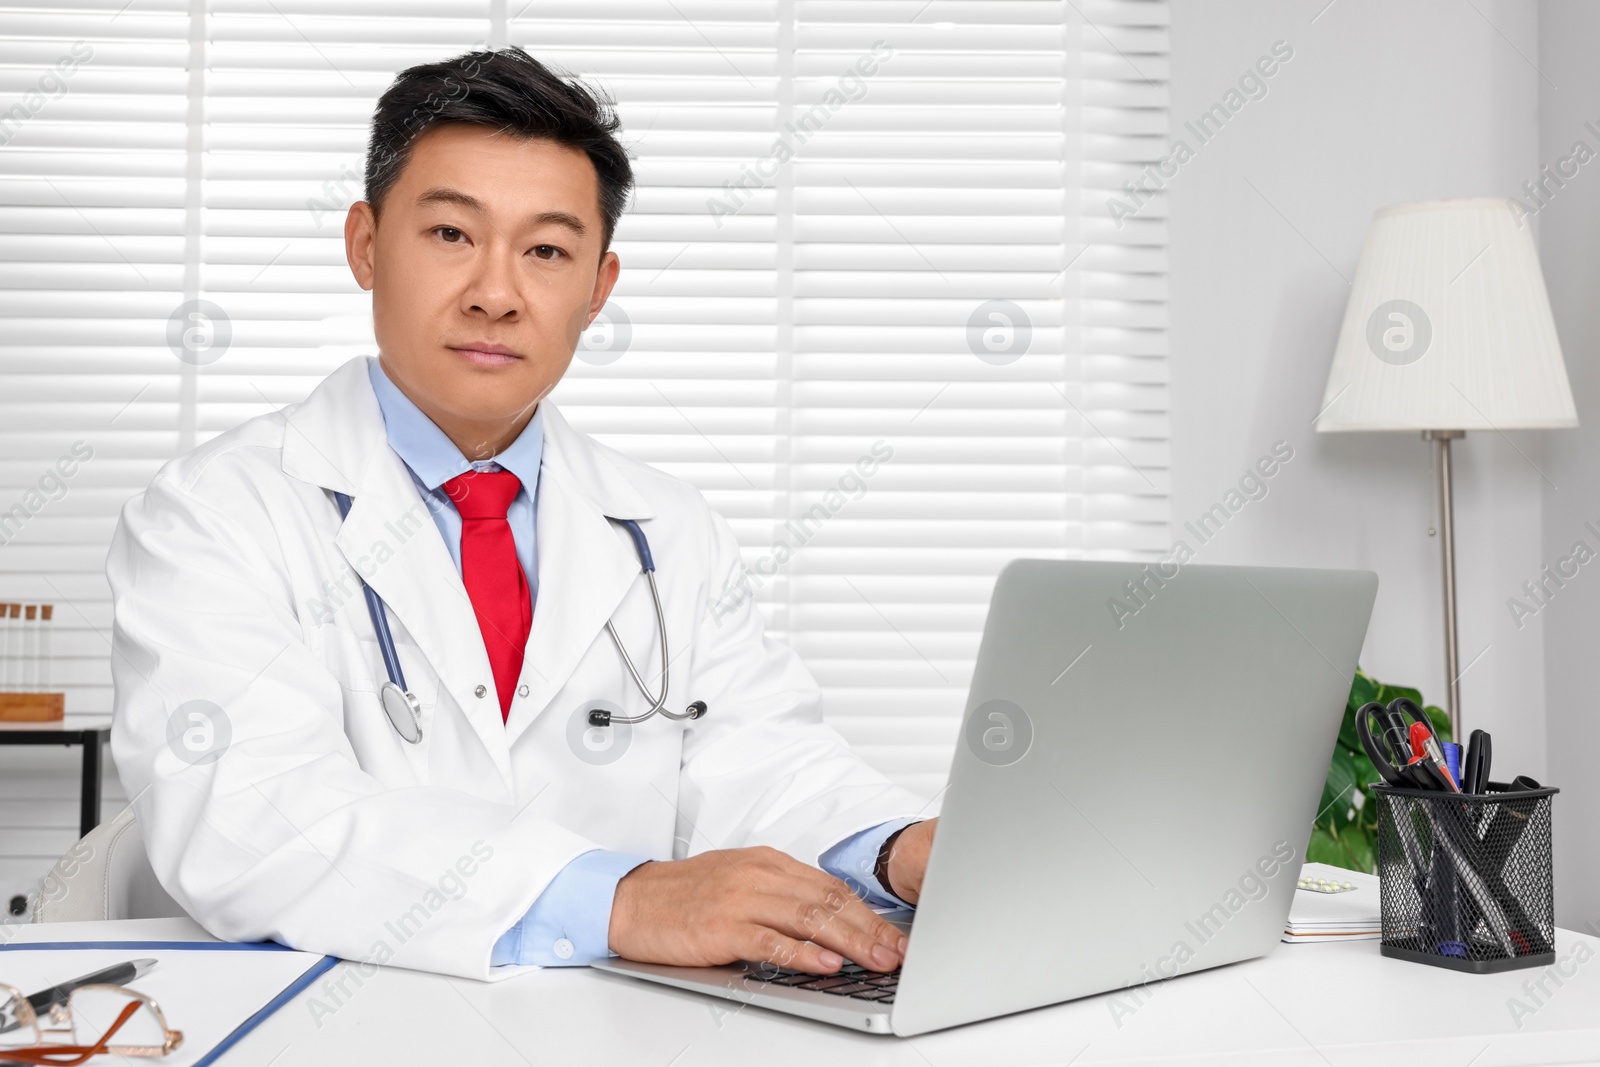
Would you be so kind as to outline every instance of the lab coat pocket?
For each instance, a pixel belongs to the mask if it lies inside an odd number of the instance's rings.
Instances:
[[[320,643],[325,664],[342,687],[351,692],[376,693],[385,677],[379,645],[375,640],[365,639],[335,624],[324,624],[320,631]]]
[[[396,649],[407,686],[419,702],[423,737],[417,745],[405,742],[387,719],[378,693],[388,678],[379,642],[330,623],[320,629],[324,661],[339,682],[343,697],[344,729],[364,768],[377,773],[377,764],[386,764],[398,750],[414,774],[421,774],[427,765],[425,756],[434,723],[439,681],[407,634],[395,634]]]

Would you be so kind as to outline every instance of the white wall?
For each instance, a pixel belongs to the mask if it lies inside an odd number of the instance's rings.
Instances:
[[[1275,439],[1290,442],[1297,455],[1273,481],[1269,497],[1243,510],[1199,557],[1200,562],[1361,567],[1378,572],[1381,590],[1361,663],[1384,681],[1418,686],[1433,703],[1445,704],[1439,545],[1428,533],[1434,509],[1431,446],[1410,434],[1316,436],[1313,429],[1349,285],[1372,210],[1387,204],[1451,196],[1512,195],[1539,169],[1538,5],[1503,0],[1374,0],[1173,0],[1173,112],[1175,131],[1219,99],[1275,40],[1286,40],[1295,53],[1268,82],[1268,95],[1247,104],[1172,180],[1170,298],[1175,528],[1214,502]],[[1461,679],[1464,723],[1493,731],[1497,776],[1551,775],[1546,753],[1543,628],[1516,630],[1504,602],[1542,566],[1541,495],[1546,439],[1516,433],[1471,435],[1457,445],[1457,533],[1461,662],[1483,654]],[[1569,41],[1575,61],[1597,37]],[[1571,829],[1570,813],[1557,809],[1562,830]]]
[[[1579,538],[1600,549],[1600,540],[1582,528],[1586,521],[1600,527],[1600,381],[1595,353],[1600,340],[1600,161],[1586,163],[1537,215],[1544,269],[1582,424],[1580,429],[1552,436],[1545,448],[1545,469],[1555,486],[1544,492],[1544,560],[1549,563],[1568,554]],[[1600,779],[1600,660],[1595,643],[1600,621],[1600,567],[1590,566],[1554,596],[1539,617],[1544,629],[1551,783],[1563,787],[1557,808],[1558,922],[1576,929],[1600,923]],[[1549,81],[1540,80],[1541,162],[1555,165],[1579,139],[1600,152],[1600,136],[1583,125],[1590,121],[1600,128],[1600,68],[1593,53],[1600,38],[1600,5],[1588,0],[1544,0],[1541,5],[1539,63]]]

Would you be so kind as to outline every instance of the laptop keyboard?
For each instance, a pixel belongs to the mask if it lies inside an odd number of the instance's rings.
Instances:
[[[893,1004],[899,977],[899,971],[887,974],[869,970],[848,961],[837,975],[820,976],[787,968],[755,967],[750,970],[750,977],[767,984],[814,991],[884,1004]]]

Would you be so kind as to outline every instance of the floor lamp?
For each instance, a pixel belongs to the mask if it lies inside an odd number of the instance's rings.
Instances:
[[[1466,432],[1569,428],[1579,425],[1527,214],[1516,201],[1500,198],[1470,198],[1411,203],[1378,210],[1372,218],[1352,284],[1316,427],[1319,432],[1418,430],[1434,447],[1442,546],[1447,707],[1453,737],[1461,739],[1451,444]]]

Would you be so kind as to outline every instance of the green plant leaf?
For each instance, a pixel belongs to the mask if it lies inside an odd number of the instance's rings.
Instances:
[[[1319,827],[1313,830],[1306,852],[1306,861],[1323,863],[1336,866],[1347,867],[1345,854],[1331,834]]]
[[[1347,708],[1352,712],[1370,701],[1376,700],[1379,687],[1377,683],[1358,669],[1354,677],[1350,693],[1347,702]]]
[[[1367,795],[1370,803],[1370,787],[1384,782],[1382,776],[1374,765],[1364,752],[1352,753],[1359,790]]]
[[[1379,689],[1380,694],[1377,699],[1387,704],[1398,697],[1405,697],[1416,703],[1419,707],[1423,705],[1424,701],[1420,691],[1408,687],[1380,684]]]
[[[1360,751],[1359,737],[1356,730],[1356,723],[1355,712],[1357,707],[1365,705],[1347,705],[1338,735],[1338,743],[1341,748],[1353,752]]]
[[[1354,727],[1354,712],[1371,700],[1386,704],[1398,697],[1406,697],[1422,707],[1440,740],[1451,740],[1447,715],[1437,707],[1426,705],[1420,691],[1409,687],[1384,685],[1358,669],[1354,676],[1336,746],[1333,751],[1313,832],[1307,848],[1307,859],[1370,873],[1376,871],[1376,802],[1370,788],[1383,780],[1360,746]],[[1357,795],[1361,798],[1361,807],[1351,816]]]
[[[1369,873],[1376,873],[1376,865],[1374,855],[1375,834],[1360,832],[1342,832],[1339,837],[1339,842],[1349,855],[1351,861],[1341,866]]]
[[[1352,805],[1352,796],[1358,785],[1358,771],[1352,755],[1342,749],[1336,749],[1331,760],[1318,811],[1317,825],[1337,828],[1350,824],[1349,812]]]

